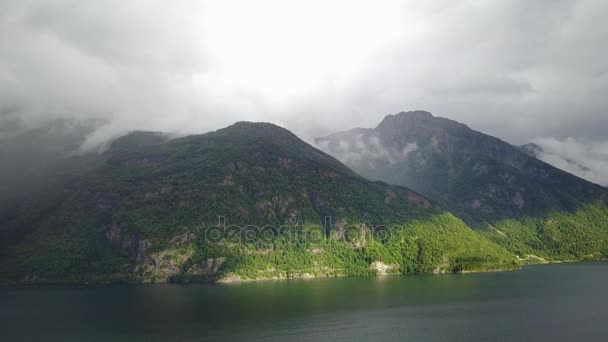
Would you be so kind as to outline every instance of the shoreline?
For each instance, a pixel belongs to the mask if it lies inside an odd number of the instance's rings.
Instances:
[[[288,277],[259,278],[251,279],[246,279],[231,277],[219,279],[203,278],[191,280],[177,281],[172,281],[170,278],[153,280],[147,279],[140,280],[128,279],[129,277],[115,279],[110,281],[93,279],[78,281],[80,280],[61,280],[57,279],[35,280],[36,281],[6,283],[0,284],[0,289],[4,288],[46,286],[87,286],[130,285],[174,284],[179,285],[206,284],[231,285],[247,283],[300,280],[328,279],[333,278],[362,277],[383,277],[398,276],[435,275],[439,276],[446,275],[460,275],[483,273],[511,272],[520,270],[527,266],[550,265],[568,263],[587,263],[594,262],[598,263],[608,262],[608,258],[604,258],[600,260],[558,260],[549,262],[531,263],[522,264],[519,268],[453,272],[433,273],[418,273],[412,274],[394,273],[370,275],[361,275],[357,276],[351,275],[315,275]]]

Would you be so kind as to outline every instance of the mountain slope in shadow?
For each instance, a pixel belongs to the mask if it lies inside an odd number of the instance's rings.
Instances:
[[[94,164],[93,169],[76,176],[57,190],[44,211],[36,211],[37,204],[23,208],[4,220],[0,230],[13,240],[4,249],[3,274],[24,282],[133,280],[137,281],[211,279],[226,280],[466,271],[513,268],[518,266],[512,254],[469,228],[461,221],[430,200],[407,188],[366,180],[329,155],[309,145],[285,129],[271,124],[240,122],[218,131],[170,140],[154,132],[134,132],[113,142]]]
[[[316,139],[317,145],[367,178],[406,186],[432,199],[493,239],[522,256],[538,254],[548,257],[567,259],[599,254],[606,250],[605,235],[608,190],[545,163],[499,139],[473,130],[463,124],[422,111],[412,111],[387,116],[376,128],[368,129],[359,128]],[[587,211],[588,220],[574,228],[570,224],[582,220],[566,220],[564,215],[581,215]],[[514,222],[525,223],[514,229]]]

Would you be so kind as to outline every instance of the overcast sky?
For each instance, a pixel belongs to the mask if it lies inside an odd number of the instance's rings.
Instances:
[[[240,120],[270,121],[291,129],[306,140],[343,129],[374,126],[387,114],[405,110],[424,109],[517,144],[533,141],[551,141],[568,145],[573,142],[606,157],[608,121],[608,0],[408,1],[313,1],[227,1],[67,1],[1,0],[0,11],[0,125],[13,128],[16,120],[27,126],[58,117],[103,118],[109,123],[89,138],[90,145],[132,129],[192,132],[203,132],[219,128]]]

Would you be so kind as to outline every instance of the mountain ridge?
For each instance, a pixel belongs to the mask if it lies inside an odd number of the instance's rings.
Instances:
[[[306,143],[287,130],[271,124],[240,122],[220,130],[168,140],[154,132],[135,132],[113,142],[100,157],[93,169],[70,180],[69,184],[55,192],[60,197],[49,199],[48,210],[37,212],[35,203],[3,221],[0,232],[17,231],[10,245],[3,248],[0,264],[13,281],[28,283],[44,282],[234,280],[361,275],[384,273],[425,273],[517,268],[518,264],[512,254],[474,231],[430,200],[407,188],[366,180],[329,155]],[[216,232],[222,239],[215,240]]]
[[[516,147],[495,137],[473,130],[465,125],[449,119],[435,117],[423,110],[389,115],[374,129],[341,132],[314,140],[317,145],[369,179],[380,179],[390,183],[404,185],[436,201],[472,226],[482,231],[489,230],[494,241],[506,243],[499,238],[501,232],[492,231],[503,222],[524,221],[531,217],[539,227],[528,227],[512,235],[523,234],[528,228],[541,242],[533,246],[521,247],[527,253],[533,253],[541,245],[546,257],[558,257],[550,252],[550,248],[560,249],[550,241],[543,241],[546,224],[536,222],[557,213],[567,213],[573,216],[580,208],[589,208],[596,205],[605,206],[608,200],[608,192],[605,188],[577,177],[526,154]],[[588,229],[598,234],[603,228],[603,218]]]

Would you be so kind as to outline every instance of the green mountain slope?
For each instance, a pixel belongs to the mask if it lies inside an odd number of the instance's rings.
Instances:
[[[0,263],[5,276],[13,280],[28,282],[138,280],[243,279],[466,271],[513,268],[518,266],[513,255],[468,227],[463,222],[425,198],[406,188],[369,181],[359,176],[335,159],[307,144],[285,129],[270,124],[242,122],[214,132],[170,140],[156,133],[138,132],[118,139],[98,158],[93,169],[72,179],[60,189],[40,196],[39,201],[46,203],[42,211],[35,203],[10,213],[2,222],[1,230],[7,242]]]
[[[423,110],[389,115],[374,129],[355,129],[315,140],[318,145],[365,177],[406,186],[430,198],[491,238],[524,258],[528,255],[540,255],[554,259],[578,259],[591,255],[605,255],[608,190],[554,167],[528,155],[518,148],[498,139],[470,129],[465,125],[448,119],[436,117]],[[577,220],[585,224],[574,224]]]

